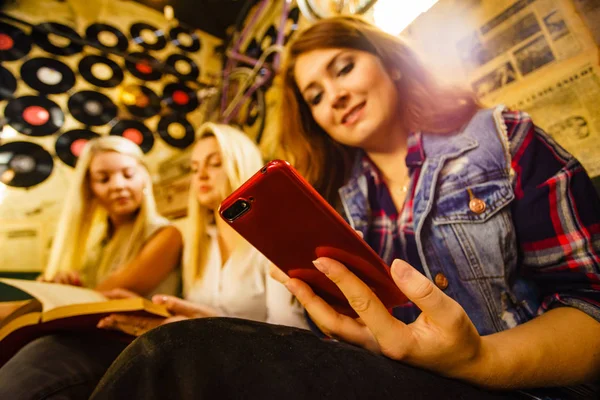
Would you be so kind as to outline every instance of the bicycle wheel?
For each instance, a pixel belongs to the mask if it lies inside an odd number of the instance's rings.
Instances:
[[[258,87],[250,96],[245,95],[240,96],[241,92],[246,93],[252,85],[249,81],[251,74],[251,70],[247,68],[236,68],[230,74],[228,78],[228,85],[227,90],[224,94],[227,106],[231,111],[230,115],[221,115],[222,122],[237,126],[247,134],[252,139],[259,143],[261,139],[266,119],[266,109],[264,88]],[[236,104],[232,104],[235,100]]]

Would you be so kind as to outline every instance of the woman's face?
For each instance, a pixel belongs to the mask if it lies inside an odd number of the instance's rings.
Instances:
[[[113,219],[127,217],[137,211],[142,204],[144,186],[148,183],[148,175],[144,168],[135,157],[111,151],[96,153],[92,158],[89,169],[90,187],[94,196]]]
[[[378,57],[363,51],[348,49],[324,49],[307,52],[298,57],[293,71],[297,85],[315,120],[334,140],[345,145],[367,149],[371,147],[380,147],[387,130],[393,129],[398,119],[398,93],[395,83]]]
[[[197,192],[197,198],[200,205],[213,210],[218,208],[219,205],[224,198],[224,194],[228,192],[229,181],[222,163],[222,157],[219,145],[217,140],[213,135],[199,140],[193,149],[191,160],[191,168]]]

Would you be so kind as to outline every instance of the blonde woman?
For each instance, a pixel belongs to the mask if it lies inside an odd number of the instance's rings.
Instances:
[[[187,239],[184,254],[183,279],[185,300],[170,296],[155,296],[153,301],[166,304],[175,317],[163,320],[114,315],[100,322],[100,327],[119,330],[135,335],[139,335],[159,325],[181,319],[205,317],[226,316],[307,328],[302,308],[296,303],[285,287],[268,276],[269,263],[267,259],[226,224],[217,214],[218,207],[223,199],[260,169],[263,163],[258,147],[243,132],[226,125],[207,123],[200,128],[197,142],[191,155],[191,166],[193,177],[189,198]]]
[[[91,140],[84,149],[76,166],[70,190],[67,196],[51,251],[49,263],[43,275],[44,280],[76,285],[82,285],[104,291],[122,288],[146,297],[156,291],[173,294],[177,293],[179,286],[178,268],[182,249],[182,237],[178,230],[157,213],[148,171],[142,160],[142,151],[133,142],[118,136],[108,136]],[[87,398],[105,370],[124,347],[124,343],[101,336],[65,332],[40,338],[28,344],[0,369],[0,398],[26,399],[43,397],[50,391],[69,398]]]
[[[179,282],[176,270],[179,263],[182,244],[181,233],[163,217],[158,214],[152,191],[150,176],[142,158],[143,154],[139,147],[129,140],[116,136],[107,136],[91,140],[84,149],[76,165],[73,181],[60,217],[48,264],[43,276],[44,280],[90,287],[100,290],[123,288],[142,295],[147,295],[157,290],[174,294],[178,291]]]
[[[284,286],[268,277],[269,261],[217,217],[217,209],[221,201],[262,166],[262,160],[257,147],[244,133],[225,125],[205,124],[199,130],[197,143],[193,149],[191,165],[193,177],[189,201],[189,216],[183,270],[185,300],[168,294],[154,295],[153,301],[164,304],[175,316],[165,319],[112,315],[101,321],[99,327],[123,332],[138,336],[157,326],[184,319],[220,316],[228,316],[307,328],[302,308]],[[39,364],[28,362],[26,366],[11,359],[0,371],[0,398],[41,398],[50,391],[58,398],[87,399],[102,375],[124,347],[123,343],[96,340],[92,349],[86,341],[62,336],[50,346],[41,344],[28,350],[29,360],[38,360],[42,357],[53,360]],[[132,293],[120,290],[114,291],[128,297]],[[38,365],[53,365],[52,369],[39,367]],[[170,398],[178,398],[174,393]]]

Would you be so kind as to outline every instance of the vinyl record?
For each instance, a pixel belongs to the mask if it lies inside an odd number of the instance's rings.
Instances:
[[[31,142],[15,141],[0,146],[0,182],[12,187],[28,188],[36,185],[44,181],[51,175],[54,164],[51,154],[39,145]]]
[[[129,72],[139,79],[146,81],[154,81],[159,80],[162,76],[162,70],[155,68],[159,64],[157,59],[146,53],[134,52],[135,53],[130,53],[126,60],[126,67]]]
[[[180,54],[171,54],[166,60],[166,64],[171,68],[171,72],[182,81],[193,80],[191,81],[197,80],[200,74],[200,71],[196,63],[188,57]]]
[[[12,99],[17,87],[17,82],[15,78],[10,71],[0,65],[0,101],[5,100]]]
[[[114,103],[104,94],[94,91],[81,91],[72,95],[68,101],[68,108],[74,118],[88,126],[101,126],[111,121],[117,116],[118,110]]]
[[[20,70],[21,78],[32,88],[43,94],[55,94],[64,93],[70,90],[75,85],[75,75],[67,65],[55,59],[42,57],[39,57],[30,59],[23,64]]]
[[[12,100],[8,103],[4,111],[5,117],[13,128],[19,132],[31,136],[46,136],[57,132],[64,123],[64,114],[58,105],[54,102],[43,96],[23,96]]]
[[[0,22],[0,62],[13,61],[23,58],[30,52],[32,45],[30,37],[22,30],[12,25],[6,23]]]
[[[136,117],[146,119],[158,114],[161,110],[161,101],[158,95],[156,94],[150,89],[144,86],[136,85],[123,88],[123,93],[127,93],[126,95],[122,95],[123,99],[122,100],[130,114]]]
[[[79,63],[78,68],[81,75],[88,82],[98,87],[107,88],[112,88],[117,86],[124,80],[124,73],[116,62],[106,57],[94,55],[89,55],[82,58]]]
[[[83,48],[82,44],[82,39],[75,30],[65,25],[53,22],[39,24],[33,27],[31,35],[33,41],[45,51],[52,54],[62,56],[67,56],[81,52]]]
[[[181,149],[187,148],[189,146],[194,142],[195,136],[193,126],[184,118],[177,115],[169,115],[160,119],[157,129],[160,136],[166,143],[173,147]]]
[[[201,46],[201,42],[199,37],[196,32],[190,29],[187,29],[181,26],[173,27],[169,32],[169,37],[172,43],[179,48],[185,51],[190,52],[196,52],[200,50]]]
[[[152,50],[156,51],[161,50],[166,47],[167,41],[163,31],[147,23],[134,23],[130,28],[130,35],[134,42],[138,44],[147,50]]]
[[[129,44],[127,37],[118,29],[111,25],[103,23],[95,23],[88,26],[86,30],[86,40],[91,43],[101,48],[123,52],[127,51]]]
[[[84,129],[76,129],[64,133],[58,137],[55,143],[55,151],[59,158],[66,164],[72,167],[74,167],[83,149],[89,140],[100,136],[100,135],[92,131]]]
[[[139,145],[144,153],[148,153],[152,148],[154,144],[154,136],[148,127],[140,121],[132,120],[121,120],[111,129],[110,134],[124,137]]]
[[[170,83],[165,86],[163,92],[163,100],[168,107],[177,112],[182,113],[187,113],[193,111],[198,107],[199,103],[195,90],[181,83]]]

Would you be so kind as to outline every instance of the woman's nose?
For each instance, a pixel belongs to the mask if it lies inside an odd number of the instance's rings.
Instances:
[[[349,94],[347,90],[343,89],[337,89],[334,93],[334,95],[332,103],[332,107],[335,109],[341,109],[345,108],[348,104],[349,100]]]
[[[116,174],[111,177],[110,182],[110,187],[113,189],[121,189],[125,187],[125,178],[119,174]]]

